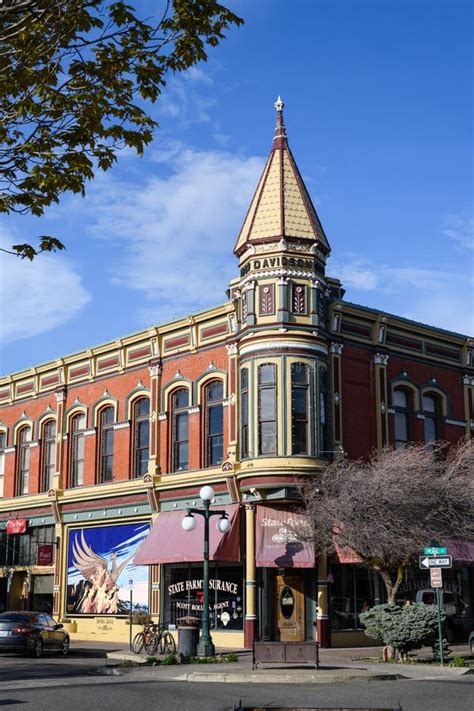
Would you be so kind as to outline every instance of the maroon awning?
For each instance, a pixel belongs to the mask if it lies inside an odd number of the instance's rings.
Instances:
[[[148,564],[193,562],[203,562],[204,522],[203,516],[195,515],[197,525],[193,531],[183,531],[181,523],[186,511],[161,512],[146,538],[137,550],[134,559],[135,565]],[[215,561],[236,562],[240,561],[240,547],[239,504],[218,507],[220,511],[224,509],[229,516],[231,524],[229,532],[223,534],[218,531],[216,526],[218,519],[217,515],[210,519],[209,559]]]
[[[302,514],[285,510],[281,508],[258,505],[256,515],[256,566],[261,567],[294,568],[313,568],[315,564],[314,547],[311,541],[302,541],[298,539],[297,530],[307,526],[307,518]]]

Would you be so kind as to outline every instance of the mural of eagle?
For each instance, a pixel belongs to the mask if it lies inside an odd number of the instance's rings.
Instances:
[[[73,565],[82,575],[85,580],[83,593],[78,605],[77,612],[95,614],[116,614],[120,613],[118,596],[119,588],[117,581],[122,571],[133,557],[133,553],[117,566],[117,556],[115,552],[110,555],[111,566],[109,571],[109,564],[107,559],[95,553],[85,540],[84,533],[81,529],[80,535],[76,536],[73,543]]]

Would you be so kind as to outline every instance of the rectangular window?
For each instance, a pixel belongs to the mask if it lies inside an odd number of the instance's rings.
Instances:
[[[223,565],[211,562],[209,574],[209,608],[211,629],[235,631],[242,630],[244,617],[243,602],[243,567],[239,565]],[[203,573],[202,564],[198,563],[194,564],[183,563],[183,564],[164,565],[165,599],[164,619],[171,625],[179,625],[181,618],[190,617],[201,619],[203,608]]]
[[[277,451],[277,426],[276,395],[276,366],[273,364],[265,364],[258,367],[258,424],[259,446],[259,454],[264,455],[276,455]]]
[[[309,407],[308,398],[309,394],[308,375],[308,370],[306,365],[302,363],[293,363],[291,367],[291,391],[292,413],[292,454],[308,454],[309,450],[308,434],[309,426]]]
[[[189,465],[189,420],[188,413],[177,413],[175,423],[176,432],[175,439],[175,470],[180,470],[187,469]]]
[[[114,411],[113,407],[108,407],[101,411],[100,416],[99,446],[100,450],[99,475],[100,483],[112,481],[113,477],[114,438]]]
[[[79,414],[73,417],[71,425],[72,429],[71,454],[71,460],[70,483],[70,487],[82,486],[84,482],[84,431],[86,422],[86,418],[84,414]]]
[[[244,368],[241,372],[241,440],[240,444],[241,454],[241,458],[247,458],[249,454],[248,433],[248,415],[249,417],[248,408],[249,403],[248,400],[248,369]]]

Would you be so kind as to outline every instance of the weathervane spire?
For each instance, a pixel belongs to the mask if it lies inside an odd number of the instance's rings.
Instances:
[[[277,148],[282,147],[282,145],[287,145],[287,140],[286,129],[284,124],[284,120],[283,113],[284,103],[281,98],[279,95],[274,105],[276,109],[277,113],[277,118],[275,131],[274,136],[274,147]]]

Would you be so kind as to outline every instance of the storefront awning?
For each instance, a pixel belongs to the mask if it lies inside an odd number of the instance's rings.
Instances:
[[[181,525],[185,512],[182,510],[160,513],[150,532],[135,554],[134,561],[135,565],[190,562],[203,562],[204,520],[202,516],[196,515],[196,528],[192,531],[184,531]],[[231,522],[231,527],[228,533],[223,534],[218,531],[216,525],[218,520],[218,516],[213,516],[210,521],[209,559],[215,561],[240,562],[240,547],[239,504],[218,507],[227,513]]]
[[[256,515],[256,566],[261,567],[292,568],[313,568],[315,564],[314,547],[311,541],[299,540],[297,530],[307,528],[307,518],[302,514],[289,511],[276,507],[258,505]]]

